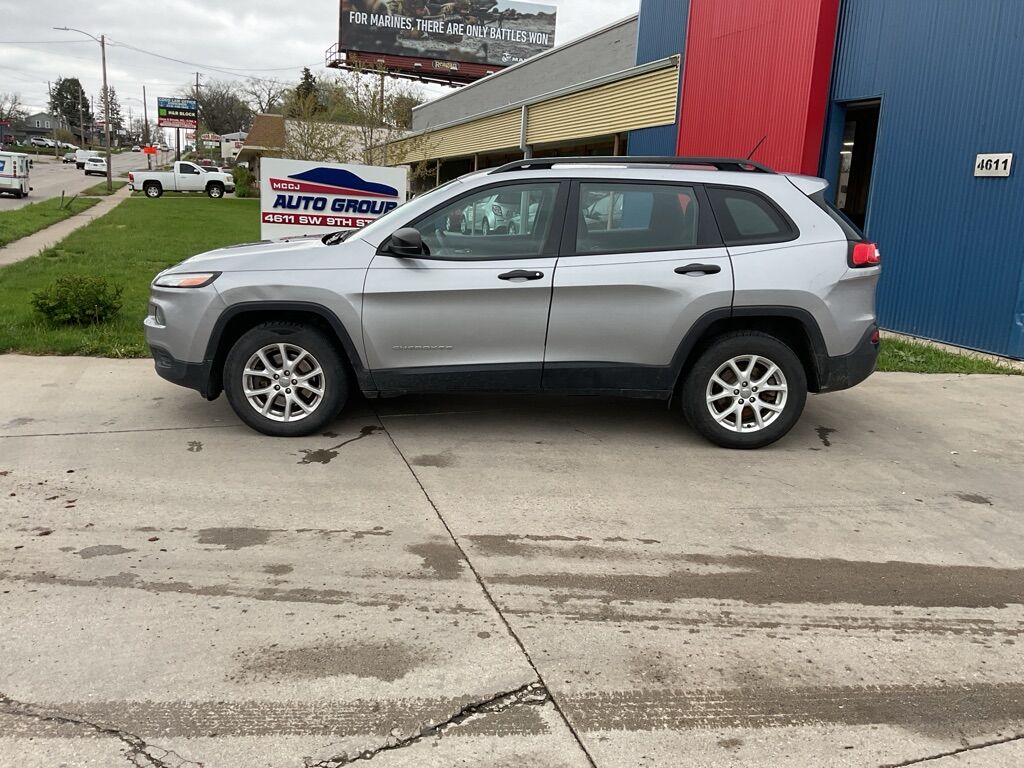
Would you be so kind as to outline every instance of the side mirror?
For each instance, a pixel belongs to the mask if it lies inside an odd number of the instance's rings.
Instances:
[[[393,233],[388,243],[386,250],[389,254],[400,258],[421,256],[425,254],[426,250],[422,241],[421,233],[415,228],[408,227],[400,229]]]

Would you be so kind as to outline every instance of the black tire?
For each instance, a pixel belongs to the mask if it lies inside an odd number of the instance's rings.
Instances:
[[[223,383],[227,398],[237,416],[254,430],[274,437],[300,437],[320,431],[335,419],[348,400],[350,390],[346,365],[336,346],[318,329],[301,323],[283,322],[267,322],[248,331],[234,344],[227,356],[223,371]],[[323,371],[323,397],[312,413],[296,421],[284,422],[271,419],[258,412],[245,396],[243,389],[243,372],[248,361],[259,350],[266,346],[280,343],[293,345],[307,351],[319,364]]]
[[[160,197],[163,193],[162,187],[159,183],[153,182],[144,183],[143,189],[144,193],[147,197],[155,199]]]
[[[799,419],[805,405],[807,393],[806,375],[802,364],[795,352],[779,339],[764,333],[753,331],[738,331],[725,334],[715,340],[700,356],[687,374],[683,384],[681,401],[684,415],[697,432],[713,443],[723,447],[735,449],[752,449],[767,446],[785,436]],[[715,373],[732,358],[755,354],[775,364],[785,378],[787,393],[782,412],[758,431],[746,432],[736,431],[734,426],[724,426],[713,417],[707,404],[708,388]],[[735,407],[729,392],[720,408],[724,410]],[[747,413],[753,418],[753,410],[746,406],[740,413],[739,420],[744,420]],[[733,415],[731,424],[736,425],[737,417]]]
[[[218,199],[224,197],[224,185],[214,182],[207,185],[207,196],[213,199]]]

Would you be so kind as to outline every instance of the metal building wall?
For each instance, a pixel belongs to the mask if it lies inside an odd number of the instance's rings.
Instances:
[[[636,64],[643,64],[678,54],[682,55],[685,51],[690,0],[642,0],[640,9],[636,48]],[[633,131],[628,134],[627,149],[629,155],[671,155],[675,153],[678,130],[677,125],[668,125]]]
[[[894,330],[1015,357],[1024,357],[1024,167],[1024,53],[1024,3],[1019,0],[843,0],[828,133],[823,156],[824,174],[836,183],[845,101],[881,98],[881,108],[866,222],[867,235],[881,244],[884,268],[877,298],[881,324]],[[1013,174],[1008,178],[974,178],[974,156],[980,152],[1015,152]]]
[[[690,0],[678,149],[680,155],[745,156],[764,138],[753,158],[782,170],[815,174],[818,170],[839,0]]]

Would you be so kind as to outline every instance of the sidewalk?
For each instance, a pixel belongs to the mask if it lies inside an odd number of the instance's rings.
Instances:
[[[105,198],[87,210],[26,237],[17,240],[0,249],[0,266],[8,265],[28,258],[57,243],[76,230],[110,211],[131,194],[129,187],[125,186],[112,195]]]

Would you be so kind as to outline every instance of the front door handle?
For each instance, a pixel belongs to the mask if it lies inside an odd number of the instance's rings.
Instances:
[[[499,275],[499,279],[506,280],[535,280],[543,278],[544,274],[538,271],[533,271],[523,270],[515,270]]]
[[[675,268],[675,273],[680,274],[690,274],[694,273],[707,274],[716,274],[721,271],[721,267],[713,264],[708,264],[693,263]]]

